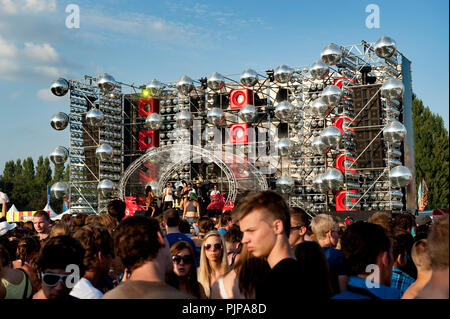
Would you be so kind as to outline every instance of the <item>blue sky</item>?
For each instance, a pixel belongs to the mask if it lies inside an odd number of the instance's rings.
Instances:
[[[6,161],[31,156],[36,160],[41,155],[47,156],[57,145],[68,146],[69,138],[68,131],[54,131],[49,124],[50,116],[59,111],[69,113],[68,95],[61,98],[53,97],[49,90],[50,84],[60,76],[69,79],[79,79],[86,75],[94,76],[108,71],[116,80],[127,83],[144,84],[155,78],[161,81],[175,81],[184,74],[196,79],[217,72],[224,74],[239,73],[249,67],[262,70],[274,68],[281,64],[294,65],[307,65],[319,58],[321,49],[331,42],[341,45],[359,43],[362,39],[371,42],[386,34],[396,40],[399,51],[412,61],[413,90],[432,111],[441,115],[448,130],[449,114],[449,14],[448,1],[211,1],[172,0],[150,1],[120,1],[0,0],[0,92],[1,96],[0,155],[0,172]],[[80,7],[80,29],[66,29],[66,6],[72,2]],[[380,28],[368,29],[364,23],[368,14],[364,11],[368,4],[377,4],[380,9]]]

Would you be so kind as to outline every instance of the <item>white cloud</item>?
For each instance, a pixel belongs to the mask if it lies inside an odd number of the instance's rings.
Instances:
[[[55,78],[61,76],[65,71],[61,66],[59,53],[48,43],[36,44],[29,42],[25,43],[23,48],[18,47],[13,43],[7,41],[0,36],[0,79],[14,80],[35,79],[46,79]]]
[[[13,15],[14,14],[33,13],[31,14],[46,12],[54,12],[56,9],[56,0],[0,0],[0,7],[4,13]]]
[[[56,96],[51,93],[50,88],[46,88],[38,90],[37,94],[37,98],[43,101],[48,102],[60,102],[61,100],[61,98]]]
[[[55,62],[59,61],[59,56],[58,54],[53,47],[52,47],[47,43],[42,44],[42,45],[30,43],[31,42],[26,42],[23,51],[24,54],[32,59],[47,62]]]

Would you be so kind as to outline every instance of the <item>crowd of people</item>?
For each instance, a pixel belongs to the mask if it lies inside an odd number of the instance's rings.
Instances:
[[[274,191],[252,193],[241,199],[233,209],[211,217],[191,186],[176,192],[168,184],[163,193],[161,214],[157,214],[151,189],[147,193],[147,211],[125,217],[126,202],[118,199],[110,201],[105,214],[65,214],[58,222],[53,222],[45,211],[36,211],[33,221],[10,223],[0,218],[0,298],[13,299],[127,299],[134,298],[179,299],[246,299],[279,300],[307,298],[320,300],[333,299],[449,299],[448,214],[434,218],[404,213],[392,214],[377,211],[368,221],[341,220],[328,214],[318,214],[313,217],[301,208],[288,206],[282,195]],[[182,204],[176,203],[177,198],[183,198]]]

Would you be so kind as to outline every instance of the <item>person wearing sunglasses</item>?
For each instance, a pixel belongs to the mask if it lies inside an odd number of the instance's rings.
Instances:
[[[333,295],[341,292],[345,290],[347,286],[348,276],[346,265],[342,251],[336,248],[337,245],[341,236],[341,230],[338,224],[331,215],[325,214],[319,214],[314,217],[311,222],[311,227],[316,237],[319,244],[324,251],[329,265],[330,277],[333,291]]]
[[[57,236],[49,239],[40,250],[38,262],[38,268],[43,287],[33,296],[33,299],[74,299],[75,297],[69,295],[72,288],[76,283],[84,274],[84,269],[83,260],[85,251],[81,244],[75,239],[69,236]],[[80,270],[76,273],[67,271],[69,265]],[[80,277],[77,279],[77,274]]]
[[[197,280],[197,270],[194,251],[191,245],[185,241],[177,241],[171,248],[171,252],[173,264],[173,271],[169,273],[167,283],[185,293],[200,299],[205,299],[206,297],[204,290]]]
[[[289,239],[289,243],[292,249],[297,245],[301,243],[305,240],[305,236],[307,232],[309,223],[308,219],[308,215],[306,213],[302,208],[298,207],[290,207],[290,221],[291,223]]]
[[[199,281],[203,288],[207,297],[210,298],[210,291],[211,287],[217,279],[224,275],[228,268],[227,256],[225,250],[225,242],[223,238],[217,230],[213,230],[205,235],[201,249],[200,258],[200,266],[198,272]]]

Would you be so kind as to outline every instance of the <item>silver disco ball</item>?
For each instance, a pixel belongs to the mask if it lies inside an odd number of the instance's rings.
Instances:
[[[329,106],[334,106],[338,105],[341,100],[343,96],[343,94],[342,90],[338,87],[334,85],[330,85],[326,87],[325,87],[320,96],[322,97],[325,103]]]
[[[388,58],[392,56],[396,51],[396,43],[392,38],[387,36],[384,36],[377,40],[374,46],[374,50],[376,55],[381,58]]]
[[[327,110],[328,110],[329,106],[324,100],[322,97],[320,97],[316,99],[310,104],[305,107],[305,112],[313,116],[323,116]]]
[[[50,190],[53,197],[57,199],[61,199],[65,198],[68,194],[69,190],[69,187],[67,183],[65,182],[58,182],[52,185]]]
[[[383,136],[385,140],[391,143],[401,142],[406,136],[407,132],[405,126],[401,123],[398,121],[393,121],[389,123],[388,123],[383,130]]]
[[[328,146],[329,147],[334,148],[338,146],[342,138],[342,134],[340,130],[334,126],[329,126],[322,130],[321,134],[319,135],[322,137],[324,144]]]
[[[158,113],[150,113],[146,118],[145,122],[145,126],[151,130],[158,130],[161,128],[162,122],[162,118],[160,114]]]
[[[280,139],[276,144],[276,149],[278,150],[278,154],[281,156],[288,156],[290,152],[291,146],[291,141],[288,139]]]
[[[223,110],[219,108],[211,108],[207,113],[207,121],[211,124],[215,126],[219,125],[223,123],[225,119],[225,116]]]
[[[98,185],[97,188],[98,193],[101,194],[102,197],[110,197],[112,196],[114,191],[115,185],[112,181],[108,179],[103,179],[105,180],[101,180]]]
[[[410,171],[407,167],[403,166],[397,166],[390,170],[389,177],[390,182],[393,187],[404,187],[409,184],[409,183],[412,179],[412,175]]]
[[[50,123],[53,129],[58,130],[64,130],[68,125],[69,121],[69,117],[66,113],[60,112],[58,112],[51,117]]]
[[[114,152],[113,147],[112,147],[108,144],[105,143],[98,146],[95,153],[96,157],[101,161],[107,161],[111,160],[114,156]]]
[[[286,102],[282,102],[278,104],[275,109],[275,115],[279,120],[288,121],[292,118],[293,111],[293,107],[290,103]]]
[[[238,115],[244,122],[250,123],[254,122],[258,114],[258,112],[255,106],[253,105],[246,105],[242,107],[239,112]]]
[[[339,169],[333,168],[328,168],[323,175],[323,184],[328,188],[332,190],[336,190],[340,188],[342,185],[344,181],[344,177],[342,173]]]
[[[248,68],[241,74],[240,78],[240,82],[245,86],[251,87],[255,85],[258,81],[257,72],[252,69]]]
[[[64,96],[69,90],[70,86],[68,81],[62,78],[60,78],[57,80],[52,84],[50,89],[52,93],[56,96]]]
[[[86,113],[86,120],[89,125],[93,126],[97,126],[101,125],[104,119],[104,115],[103,112],[98,109],[94,108],[93,108]]]
[[[210,89],[214,90],[218,90],[224,87],[225,82],[225,78],[219,73],[217,72],[215,72],[209,76],[207,80],[207,85]]]
[[[115,87],[115,79],[110,75],[106,73],[103,73],[105,74],[99,76],[97,83],[97,85],[100,90],[101,91],[105,93],[111,92]]]
[[[149,90],[151,96],[158,97],[162,96],[163,92],[165,87],[164,84],[155,79],[151,81],[146,85],[146,89]]]
[[[193,123],[193,116],[191,112],[189,111],[182,111],[176,114],[176,122],[179,127],[184,128],[186,129],[191,127]]]
[[[323,79],[329,70],[328,65],[323,62],[321,61],[323,60],[315,60],[310,69],[310,73],[313,78],[319,80],[319,79]]]
[[[311,148],[315,154],[323,154],[328,148],[329,147],[325,144],[323,139],[322,136],[318,136],[314,138],[311,144]]]
[[[194,88],[193,80],[190,77],[186,76],[182,76],[178,81],[176,84],[177,91],[184,95],[188,95]]]
[[[65,163],[69,155],[69,152],[66,147],[58,146],[51,152],[49,156],[51,161],[56,165],[60,165]]]
[[[293,71],[293,69],[288,66],[283,64],[276,68],[274,72],[274,77],[277,82],[282,83],[286,83],[290,81],[292,77]]]
[[[276,181],[276,188],[282,193],[287,193],[291,192],[291,191],[294,186],[294,179],[288,176],[281,176],[283,177],[279,177]]]
[[[404,86],[401,80],[392,78],[384,82],[381,87],[381,95],[383,98],[390,99],[402,99],[403,97],[404,90]]]
[[[340,60],[342,56],[342,50],[335,44],[331,43],[324,47],[321,52],[321,60],[328,65],[333,65],[337,64]]]
[[[290,175],[295,174],[297,173],[297,168],[293,167],[290,167],[289,170],[289,174],[292,174]]]

